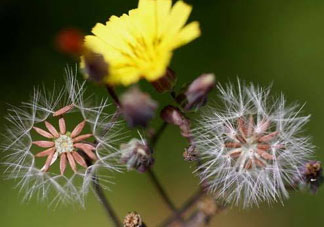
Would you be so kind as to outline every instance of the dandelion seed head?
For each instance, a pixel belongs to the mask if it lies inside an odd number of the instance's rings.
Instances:
[[[206,109],[193,132],[195,140],[195,145],[202,162],[197,170],[202,182],[207,183],[209,191],[231,204],[246,207],[257,205],[262,202],[277,202],[289,197],[286,186],[292,186],[296,175],[300,174],[298,167],[308,159],[314,150],[310,142],[310,138],[303,135],[303,127],[308,121],[310,116],[300,116],[301,108],[297,105],[287,106],[283,94],[278,98],[270,96],[270,88],[263,88],[252,84],[247,85],[238,81],[237,87],[230,84],[224,87],[218,84],[219,96],[222,104],[214,107],[210,106]]]
[[[67,77],[65,87],[50,93],[47,89],[35,89],[30,102],[25,102],[19,107],[12,107],[7,117],[8,126],[3,134],[3,141],[0,147],[3,153],[4,159],[3,164],[6,168],[5,173],[8,178],[16,180],[25,200],[35,197],[41,200],[46,200],[50,206],[56,206],[62,203],[68,203],[77,202],[84,207],[85,197],[93,180],[95,173],[105,188],[111,181],[111,175],[103,176],[101,171],[106,170],[111,172],[120,171],[119,158],[119,152],[116,145],[123,140],[125,133],[120,122],[113,120],[111,114],[106,113],[109,106],[108,100],[101,100],[97,105],[93,104],[93,97],[87,96],[85,83],[77,83],[76,72],[67,67],[66,71]]]

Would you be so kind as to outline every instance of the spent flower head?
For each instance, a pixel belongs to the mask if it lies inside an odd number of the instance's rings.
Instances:
[[[134,138],[129,141],[129,142],[125,144],[121,144],[120,148],[121,154],[121,162],[125,164],[126,164],[128,170],[134,169],[142,173],[148,170],[154,163],[154,159],[152,155],[152,152],[144,139],[139,133],[140,139]]]
[[[110,114],[105,112],[109,104],[104,99],[97,107],[88,102],[94,98],[85,99],[85,83],[79,84],[71,70],[67,69],[67,79],[65,88],[52,93],[35,89],[31,103],[22,103],[22,107],[11,107],[8,118],[9,125],[4,135],[4,142],[1,146],[5,157],[6,172],[9,178],[18,180],[18,184],[25,192],[25,199],[29,199],[34,195],[43,201],[52,198],[51,204],[76,201],[84,205],[84,195],[88,192],[90,183],[95,180],[94,174],[100,177],[101,182],[110,182],[109,177],[104,177],[97,172],[102,169],[111,171],[118,171],[118,151],[113,144],[119,140],[121,135],[115,126],[118,122],[112,121]]]
[[[124,225],[124,227],[143,227],[147,226],[143,223],[141,216],[136,212],[131,212],[129,213],[125,216],[123,223]]]
[[[311,193],[315,194],[323,183],[324,182],[323,171],[320,161],[308,161],[303,164],[300,169],[300,175],[296,177],[296,184],[302,187],[302,188],[306,188],[310,190]]]
[[[101,54],[109,65],[105,81],[110,85],[129,85],[138,81],[143,78],[149,81],[155,81],[164,76],[166,72],[172,57],[173,50],[190,42],[200,36],[200,31],[198,22],[193,22],[187,25],[186,24],[191,12],[192,7],[181,1],[176,2],[172,7],[172,0],[139,0],[138,8],[130,10],[128,14],[124,14],[120,17],[112,16],[106,24],[102,24],[98,23],[92,30],[93,35],[86,36],[85,41],[85,48],[89,49],[98,54]],[[84,68],[86,62],[82,62]]]
[[[200,155],[202,162],[197,171],[202,181],[207,182],[210,191],[216,194],[229,203],[246,207],[265,201],[269,202],[278,201],[288,197],[286,186],[294,185],[294,179],[300,172],[298,167],[309,157],[313,150],[308,138],[301,134],[303,127],[309,120],[309,116],[300,116],[300,109],[298,105],[287,106],[283,95],[274,99],[270,95],[270,88],[263,88],[252,84],[246,85],[239,82],[237,88],[229,83],[225,88],[219,85],[220,99],[224,105],[216,107],[211,107],[205,112],[197,127],[194,131],[195,144]]]

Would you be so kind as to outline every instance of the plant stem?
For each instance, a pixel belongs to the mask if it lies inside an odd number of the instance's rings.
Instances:
[[[171,224],[175,221],[183,216],[192,206],[196,204],[199,200],[205,193],[203,190],[200,190],[197,192],[188,199],[181,208],[176,211],[172,216],[164,221],[160,226],[163,227],[167,226]]]
[[[155,186],[159,193],[162,198],[168,206],[173,212],[176,212],[177,210],[175,206],[172,202],[168,196],[166,192],[157,178],[152,169],[148,169],[148,174],[154,186]],[[153,152],[154,148],[164,131],[168,124],[164,122],[161,126],[153,136],[149,142],[150,147]],[[116,94],[112,86],[107,85],[106,88],[109,94],[112,98],[116,104],[117,108],[121,108],[121,104],[117,94]]]
[[[148,172],[148,174],[154,186],[155,186],[159,193],[162,198],[167,205],[173,212],[177,212],[177,210],[175,206],[169,197],[159,181],[156,176],[152,169],[149,169]]]
[[[117,107],[120,107],[121,106],[120,101],[116,93],[115,92],[114,88],[108,85],[106,85],[106,88],[110,96],[111,96],[115,103]]]
[[[167,128],[168,124],[165,122],[162,123],[162,124],[156,132],[152,137],[150,141],[150,144],[149,144],[152,150],[154,149],[161,136],[166,128]]]
[[[107,199],[104,194],[102,187],[100,186],[98,178],[94,175],[94,180],[92,181],[95,192],[99,200],[102,204],[107,213],[108,217],[110,217],[116,227],[122,227],[122,225],[120,221],[112,207],[109,203]]]
[[[165,190],[162,186],[152,169],[149,169],[148,172],[150,179],[158,191],[161,197],[165,202],[169,208],[170,209],[174,212],[178,211],[177,210],[175,206],[167,194]],[[156,132],[152,137],[149,142],[149,146],[150,146],[152,152],[153,152],[156,145],[161,136],[165,130],[168,124],[165,122],[162,123],[162,124]]]

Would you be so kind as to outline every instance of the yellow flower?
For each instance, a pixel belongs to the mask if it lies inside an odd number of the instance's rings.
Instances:
[[[143,77],[149,81],[155,81],[164,75],[172,57],[172,51],[177,48],[188,43],[200,36],[199,22],[193,22],[187,25],[185,25],[191,12],[192,7],[180,0],[172,7],[172,0],[139,0],[138,8],[132,10],[120,17],[112,16],[105,25],[98,23],[92,30],[93,35],[85,36],[85,47],[94,52],[102,55],[105,61],[108,62],[108,74],[105,78],[105,83],[112,85],[117,85],[121,84],[126,86],[136,82]]]

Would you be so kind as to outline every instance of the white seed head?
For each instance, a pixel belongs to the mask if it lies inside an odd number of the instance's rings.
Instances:
[[[6,175],[11,179],[15,179],[19,181],[18,185],[25,193],[24,199],[29,199],[34,196],[46,201],[55,206],[62,202],[77,202],[84,206],[84,197],[87,193],[94,179],[93,174],[97,175],[105,188],[105,183],[110,183],[110,176],[104,176],[97,171],[101,170],[120,171],[118,144],[124,137],[125,131],[122,126],[105,111],[109,105],[106,99],[95,105],[89,102],[95,100],[91,96],[85,99],[85,83],[79,84],[72,70],[66,69],[67,77],[66,86],[57,92],[50,93],[46,90],[35,90],[30,103],[22,103],[22,107],[14,107],[9,110],[7,131],[3,134],[2,143],[0,147],[5,157]],[[74,121],[62,119],[62,114],[66,116],[71,114],[83,119],[80,125],[84,123],[88,128],[84,130],[82,126],[76,126]],[[92,165],[88,166],[81,155],[76,154],[76,148],[86,150],[92,159]],[[35,144],[42,147],[53,146],[49,149],[40,154],[35,151]],[[35,131],[44,137],[44,141],[35,141]],[[59,122],[60,130],[55,129],[48,121]],[[93,145],[82,143],[87,138],[92,141],[96,139],[97,143]],[[60,174],[59,167],[63,173],[66,165],[68,174]],[[46,120],[47,130],[38,128],[43,126]],[[39,166],[39,161],[44,163],[47,159],[45,166]],[[71,129],[75,128],[74,132],[70,133],[65,129]],[[73,170],[69,170],[69,165],[64,163],[69,163]],[[83,132],[79,135],[82,128]]]
[[[295,178],[299,173],[298,167],[311,155],[313,148],[308,137],[302,136],[302,128],[309,121],[309,116],[299,116],[300,108],[296,105],[288,107],[282,94],[279,98],[271,98],[269,88],[264,89],[258,86],[241,84],[239,80],[237,88],[230,84],[225,87],[218,86],[221,105],[207,108],[193,130],[196,146],[202,162],[197,170],[202,182],[207,183],[209,190],[217,196],[234,205],[241,205],[246,208],[264,201],[270,202],[279,201],[289,196],[285,186],[291,186]]]

